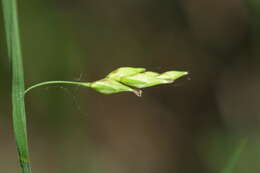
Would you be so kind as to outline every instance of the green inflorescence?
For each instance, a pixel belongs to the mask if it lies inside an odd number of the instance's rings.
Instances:
[[[34,85],[26,90],[25,93],[32,89],[43,85],[56,84],[67,84],[80,85],[86,87],[92,88],[98,92],[105,94],[111,94],[123,92],[134,92],[137,96],[141,96],[142,92],[140,89],[163,84],[168,84],[172,83],[177,79],[188,74],[188,72],[182,71],[168,71],[160,74],[156,72],[148,71],[144,68],[124,67],[120,67],[110,73],[103,79],[92,82],[84,82],[62,81],[50,81],[44,82]]]

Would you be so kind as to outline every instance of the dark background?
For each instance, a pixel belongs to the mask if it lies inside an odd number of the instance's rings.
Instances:
[[[259,161],[260,157],[259,123],[259,84],[258,57],[254,48],[253,18],[250,14],[251,10],[243,0],[122,0],[29,0],[23,1],[19,0],[19,8],[20,30],[22,43],[26,86],[28,87],[36,83],[49,80],[92,81],[102,78],[111,71],[121,66],[144,67],[152,71],[182,70],[190,73],[189,77],[179,80],[174,84],[144,89],[143,97],[139,98],[130,93],[110,95],[102,95],[86,88],[63,86],[42,87],[34,90],[26,96],[27,119],[31,157],[33,172],[42,173],[80,173],[84,172],[97,173],[218,173],[227,165],[229,159],[242,139],[250,139],[233,173],[258,173],[260,169]],[[2,17],[1,12],[0,27],[0,87],[1,91],[0,106],[1,111],[0,122],[0,172],[7,173],[19,172],[12,128],[10,94],[10,64],[7,57]]]

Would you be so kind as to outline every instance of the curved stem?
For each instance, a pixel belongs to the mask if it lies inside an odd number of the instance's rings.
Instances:
[[[55,84],[64,84],[77,85],[86,87],[90,87],[90,83],[86,82],[82,82],[66,81],[45,81],[47,82],[42,82],[34,85],[28,88],[24,91],[24,95],[25,94],[31,90],[38,87],[46,85]]]

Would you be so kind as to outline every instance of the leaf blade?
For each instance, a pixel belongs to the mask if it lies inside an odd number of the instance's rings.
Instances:
[[[24,74],[23,69],[21,48],[20,41],[18,21],[16,0],[2,0],[4,21],[5,23],[6,39],[7,41],[8,55],[11,60],[12,66],[12,108],[13,126],[15,139],[21,171],[23,173],[31,173],[31,170],[29,158],[29,153],[27,136],[26,121],[26,117],[24,99]]]

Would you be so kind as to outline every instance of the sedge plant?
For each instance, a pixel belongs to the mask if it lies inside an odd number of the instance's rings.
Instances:
[[[64,81],[48,81],[36,84],[32,86],[25,90],[25,95],[29,91],[37,87],[46,85],[57,84],[64,84],[77,85],[90,88],[95,90],[103,94],[113,94],[123,92],[131,92],[135,94],[140,97],[143,94],[141,89],[158,85],[163,84],[168,84],[172,83],[177,79],[188,74],[188,72],[180,71],[168,71],[160,74],[156,72],[148,71],[144,68],[125,67],[121,67],[108,74],[105,78],[92,82],[86,82]]]
[[[12,71],[12,109],[13,127],[14,133],[17,149],[19,162],[22,173],[31,173],[31,169],[29,157],[28,140],[27,134],[26,117],[24,98],[25,94],[32,89],[42,85],[59,84],[67,84],[78,85],[91,88],[101,93],[106,94],[111,94],[121,92],[132,92],[141,97],[141,92],[140,88],[144,88],[161,84],[165,84],[172,83],[176,79],[187,74],[187,72],[170,71],[162,74],[157,73],[153,72],[145,72],[145,68],[135,68],[127,67],[121,68],[111,73],[106,77],[104,79],[93,82],[84,82],[62,81],[50,81],[37,84],[25,90],[24,83],[24,76],[22,56],[21,46],[20,41],[18,19],[17,8],[17,4],[16,0],[2,0],[3,12],[7,46],[8,50],[8,56],[10,59]]]
[[[36,84],[25,90],[24,83],[24,77],[22,55],[19,32],[17,9],[16,0],[2,0],[2,3],[7,45],[8,51],[8,56],[10,59],[12,70],[12,108],[13,126],[19,161],[21,170],[22,173],[31,173],[31,168],[30,164],[27,134],[26,123],[26,117],[24,97],[28,92],[35,88],[46,85],[58,84],[65,84],[81,86],[93,89],[103,94],[113,94],[123,92],[131,92],[141,97],[143,87],[145,88],[163,84],[169,84],[174,82],[175,80],[188,74],[188,72],[182,71],[169,71],[162,73],[148,71],[144,68],[122,67],[115,70],[102,79],[92,82],[59,81],[48,81]],[[239,149],[232,158],[230,165],[221,173],[231,173],[236,161],[238,158],[242,147],[239,147]]]

